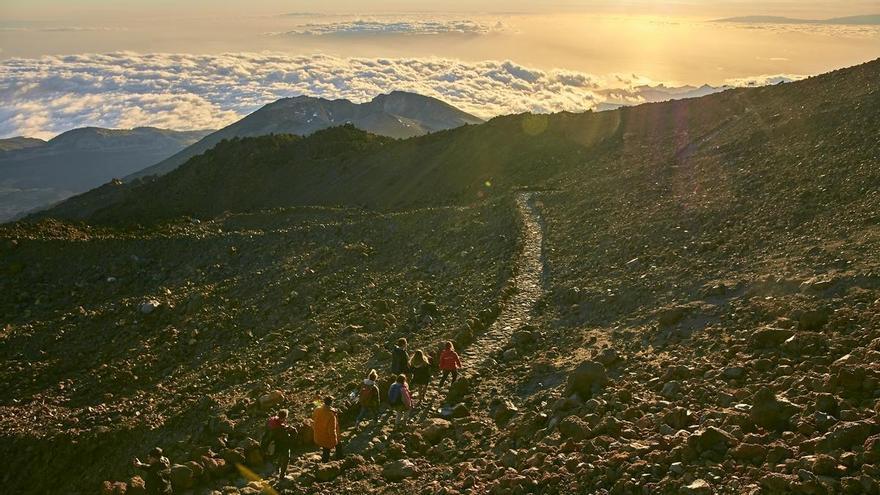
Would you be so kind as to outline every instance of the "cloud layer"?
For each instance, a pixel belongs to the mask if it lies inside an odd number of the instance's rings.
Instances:
[[[567,70],[541,70],[506,61],[467,62],[441,58],[339,58],[325,55],[293,56],[276,53],[232,53],[216,55],[115,53],[44,57],[33,59],[10,59],[0,62],[0,138],[18,135],[46,138],[79,126],[126,128],[147,125],[180,130],[220,128],[278,98],[300,95],[349,99],[358,103],[393,90],[405,90],[433,96],[483,118],[527,111],[539,113],[607,108],[608,104],[633,104],[691,95],[687,88],[664,86],[642,77],[614,75],[604,77]],[[743,86],[777,76],[764,76],[735,82]],[[789,80],[798,76],[779,76]]]
[[[393,20],[389,21],[356,19],[348,21],[312,23],[301,25],[297,29],[279,34],[288,35],[323,36],[332,35],[440,35],[447,34],[470,35],[483,35],[503,30],[504,26],[500,21],[493,24],[484,23],[468,20]]]

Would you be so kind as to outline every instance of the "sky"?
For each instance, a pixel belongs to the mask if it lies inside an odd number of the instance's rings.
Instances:
[[[545,2],[513,0],[383,1],[177,0],[3,0],[0,4],[0,138],[19,135],[49,138],[73,127],[92,125],[111,127],[157,126],[177,129],[220,128],[278,98],[302,94],[362,101],[399,88],[437,97],[481,117],[518,112],[580,111],[693,95],[694,88],[706,84],[716,88],[790,81],[880,57],[880,25],[721,23],[712,21],[730,16],[771,15],[815,19],[880,13],[880,1],[648,0],[560,0]]]

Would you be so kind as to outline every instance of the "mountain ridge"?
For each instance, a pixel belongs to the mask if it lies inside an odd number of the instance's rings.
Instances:
[[[131,129],[109,129],[97,127],[85,127],[66,131],[47,141],[24,138],[13,138],[4,142],[15,143],[11,149],[0,152],[0,222],[14,218],[27,212],[44,207],[98,186],[114,178],[121,178],[172,154],[202,138],[210,131],[175,131],[149,127],[139,127]]]
[[[482,119],[472,116],[438,99],[404,91],[394,91],[388,94],[378,95],[368,102],[357,104],[345,99],[332,100],[301,95],[277,100],[264,106],[234,123],[207,136],[203,139],[166,160],[126,177],[128,181],[150,175],[159,175],[169,172],[191,158],[208,150],[222,140],[235,137],[249,137],[277,133],[307,135],[324,128],[349,123],[374,133],[397,138],[410,137],[464,125],[481,123]]]

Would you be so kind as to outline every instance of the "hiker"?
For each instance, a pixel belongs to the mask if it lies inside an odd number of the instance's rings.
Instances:
[[[169,495],[173,494],[171,482],[171,464],[168,458],[163,456],[163,452],[161,448],[155,446],[148,455],[146,463],[141,462],[138,458],[134,458],[133,465],[135,468],[143,470],[145,473],[144,479],[146,492],[150,495]]]
[[[413,383],[414,391],[418,391],[418,400],[416,405],[420,404],[426,396],[432,373],[432,364],[430,358],[421,350],[417,350],[414,354],[411,363],[411,368],[413,379]]]
[[[406,423],[406,413],[412,408],[412,398],[408,387],[406,375],[399,374],[394,384],[389,388],[388,397],[388,401],[391,407],[395,412],[395,428],[400,425],[401,419]]]
[[[439,387],[442,388],[447,378],[451,375],[451,380],[450,385],[455,383],[458,377],[461,366],[461,362],[457,353],[456,353],[452,342],[448,341],[444,343],[444,350],[441,352],[439,360],[439,365],[442,375],[439,383]]]
[[[322,462],[329,462],[331,450],[335,449],[335,456],[338,460],[342,455],[339,443],[340,438],[339,425],[337,411],[332,408],[333,396],[328,396],[323,399],[323,405],[315,410],[313,414],[313,437],[315,444],[322,448]]]
[[[368,374],[361,385],[359,394],[360,410],[356,418],[355,427],[359,427],[362,420],[369,415],[374,420],[378,412],[380,392],[376,382],[378,378],[377,372],[373,369]]]
[[[394,376],[401,374],[409,374],[410,370],[410,357],[406,350],[407,346],[407,338],[399,338],[395,347],[392,351],[391,374]]]
[[[269,450],[274,444],[274,458],[279,470],[279,479],[283,479],[286,474],[295,440],[298,436],[298,432],[296,428],[287,424],[288,413],[288,409],[281,409],[276,415],[271,417],[267,422],[267,426],[261,441],[261,447],[263,452],[268,455]]]

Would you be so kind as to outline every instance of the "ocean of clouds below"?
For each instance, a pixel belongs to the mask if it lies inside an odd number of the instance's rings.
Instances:
[[[541,70],[506,61],[467,62],[441,58],[341,58],[323,55],[293,56],[276,53],[230,53],[218,55],[114,53],[52,56],[30,59],[14,58],[0,62],[0,138],[20,135],[48,138],[75,127],[89,126],[120,128],[151,126],[179,130],[220,128],[279,98],[300,95],[366,101],[381,93],[402,89],[438,98],[482,118],[511,113],[578,111],[704,94],[717,88],[670,87],[636,76],[611,75],[602,77],[570,70]],[[773,75],[730,81],[731,85],[758,85],[799,78],[792,75]]]

